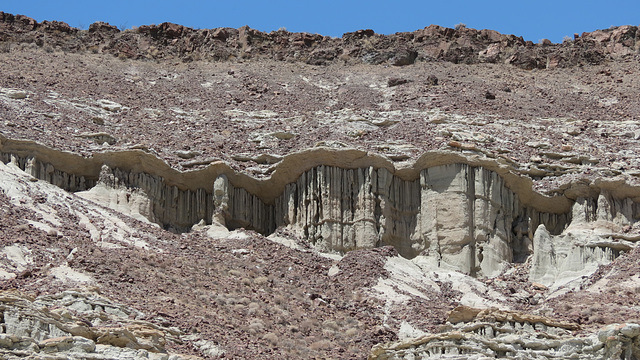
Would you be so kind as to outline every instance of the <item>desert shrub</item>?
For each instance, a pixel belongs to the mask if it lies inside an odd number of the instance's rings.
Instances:
[[[306,333],[308,334],[310,331],[318,327],[318,322],[314,319],[308,319],[303,321],[299,324],[299,328],[301,332]]]
[[[321,350],[326,350],[330,348],[331,347],[331,343],[327,340],[320,340],[313,343],[309,346],[311,348],[310,349],[318,351]]]
[[[260,276],[256,278],[252,281],[257,285],[262,285],[268,282],[268,278],[263,276]]]
[[[270,332],[268,333],[267,333],[261,338],[271,343],[272,345],[276,345],[278,342],[279,337],[275,334]]]
[[[224,295],[220,294],[219,294],[215,297],[214,302],[220,306],[225,305],[226,305],[226,299]]]
[[[280,305],[287,304],[287,300],[281,295],[276,295],[274,298],[274,300],[275,304]],[[640,287],[639,288],[640,290]]]
[[[229,275],[236,276],[236,277],[240,277],[244,274],[242,272],[238,270],[233,269],[229,271]]]
[[[236,298],[232,296],[229,296],[225,298],[226,305],[233,305],[237,304],[238,301],[237,298]]]
[[[253,302],[248,305],[247,315],[254,316],[259,316],[263,314],[263,313],[260,308],[260,304],[256,303],[257,302]]]
[[[327,320],[323,322],[323,328],[328,329],[334,331],[338,331],[339,329],[339,327],[337,323],[333,320]]]
[[[359,329],[355,328],[350,328],[346,330],[344,334],[348,337],[353,337],[358,335],[360,331]]]
[[[248,298],[246,297],[242,297],[238,299],[238,303],[240,304],[247,305],[252,301]]]
[[[248,332],[255,335],[256,334],[263,331],[265,327],[262,321],[258,320],[259,319],[254,319],[247,328],[247,332]]]

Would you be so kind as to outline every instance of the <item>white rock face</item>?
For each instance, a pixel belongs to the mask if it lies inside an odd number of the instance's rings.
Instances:
[[[450,326],[450,330],[436,334],[428,334],[387,344],[375,345],[367,359],[372,360],[403,359],[478,359],[583,359],[634,359],[640,355],[640,349],[637,344],[640,333],[640,324],[614,324],[606,326],[596,333],[574,336],[565,324],[549,322],[545,318],[539,317],[520,318],[518,313],[485,311],[493,315],[493,320],[487,320],[473,316],[466,322]]]
[[[567,292],[570,288],[569,283],[573,280],[589,275],[596,271],[599,265],[608,264],[616,258],[618,253],[616,249],[617,244],[610,243],[605,240],[599,242],[599,237],[587,232],[569,232],[556,236],[551,236],[544,226],[540,225],[536,231],[533,242],[534,249],[531,272],[529,277],[530,281],[540,283],[549,287],[552,291],[563,286]]]
[[[116,112],[120,111],[124,108],[121,104],[105,99],[101,99],[96,101],[96,102],[101,108],[111,112]]]
[[[97,200],[102,199],[99,203],[112,208],[125,208],[123,212],[137,218],[143,217],[166,228],[181,231],[187,231],[195,224],[204,219],[211,221],[214,205],[212,194],[204,189],[199,189],[195,191],[182,190],[176,186],[167,186],[162,177],[140,172],[134,172],[104,167],[97,185],[107,189],[116,189],[106,194],[102,191],[96,190],[91,191],[85,196],[92,197]]]
[[[95,185],[95,181],[87,181],[84,176],[79,176],[71,175],[65,172],[58,170],[51,164],[40,162],[34,157],[20,157],[6,154],[3,156],[5,164],[9,162],[22,169],[28,174],[37,179],[41,179],[66,190],[71,191],[79,191],[86,190]]]
[[[373,248],[379,243],[378,217],[382,214],[376,214],[376,197],[374,192],[366,190],[379,188],[377,172],[371,168],[363,169],[344,169],[321,166],[304,173],[296,183],[287,186],[283,195],[276,203],[276,221],[281,218],[284,224],[306,238],[322,251],[335,252],[342,252],[360,248]]]
[[[556,284],[556,288],[582,276],[593,273],[598,266],[615,260],[621,250],[628,250],[635,246],[632,241],[616,238],[624,228],[635,225],[640,206],[630,199],[616,199],[603,190],[596,201],[589,198],[578,198],[569,214],[543,213],[522,205],[518,196],[506,186],[502,177],[490,170],[459,163],[432,167],[420,171],[420,178],[414,181],[402,180],[383,168],[344,169],[336,167],[320,166],[304,172],[297,181],[287,185],[283,194],[272,204],[265,204],[256,196],[230,185],[226,223],[270,233],[279,226],[285,226],[310,242],[320,251],[343,253],[350,250],[392,245],[406,258],[423,257],[425,261],[444,268],[478,276],[496,277],[510,262],[522,262],[532,253],[534,258],[530,280],[549,286]]]
[[[591,274],[597,270],[598,266],[610,263],[623,251],[629,251],[635,247],[636,236],[624,234],[624,230],[629,229],[637,222],[638,204],[629,199],[617,199],[602,191],[595,202],[593,199],[578,198],[572,208],[572,220],[561,234],[552,235],[543,224],[539,225],[535,232],[533,239],[533,247],[532,266],[529,277],[530,281],[537,282],[549,287],[552,291],[564,286],[564,291],[570,290],[572,281]]]
[[[88,231],[93,241],[98,242],[99,246],[113,248],[130,245],[143,248],[148,248],[148,244],[145,239],[146,235],[142,234],[129,226],[111,210],[100,206],[79,196],[75,196],[60,188],[43,181],[39,181],[22,171],[12,163],[6,164],[0,162],[0,191],[6,194],[15,205],[25,207],[35,212],[40,217],[39,221],[28,222],[35,227],[51,234],[64,235],[62,228],[63,219],[68,213],[54,204],[69,204],[70,213],[78,216],[80,225]],[[6,278],[12,278],[27,267],[24,262],[30,263],[29,249],[16,245],[21,249],[18,253],[14,247],[9,248],[5,256],[0,256],[0,276]],[[62,270],[59,274],[61,279],[74,281],[79,279],[85,282],[91,280],[70,274],[66,277],[64,269],[51,268],[51,271]]]
[[[3,315],[3,322],[0,331],[0,358],[5,359],[35,358],[40,359],[148,359],[166,360],[197,359],[197,357],[166,353],[164,349],[167,340],[179,341],[182,334],[174,329],[166,329],[145,321],[134,319],[143,315],[136,310],[113,302],[97,294],[77,291],[67,291],[53,295],[46,295],[34,299],[16,292],[0,292],[0,311]]]
[[[23,246],[17,245],[11,245],[9,246],[5,246],[0,252],[0,256],[4,256],[8,261],[10,267],[14,270],[18,272],[26,269],[26,267],[33,261],[29,255],[30,250]],[[11,274],[14,276],[9,276],[9,278],[15,277],[15,274]]]
[[[90,190],[76,193],[77,195],[100,204],[102,204],[123,214],[130,216],[138,220],[149,223],[155,223],[156,221],[151,201],[148,196],[146,196],[142,190],[136,189],[117,188],[117,189],[107,187],[103,184],[99,184]]]
[[[287,156],[277,165],[273,176],[278,175],[280,165],[295,176],[283,175],[289,183],[246,179],[219,164],[213,164],[205,171],[210,177],[190,173],[177,174],[171,169],[158,169],[145,163],[153,160],[150,155],[137,153],[121,155],[122,167],[104,165],[97,179],[62,171],[33,157],[3,153],[3,161],[11,162],[36,178],[45,180],[70,191],[93,189],[82,196],[142,220],[146,220],[177,231],[189,231],[195,223],[220,223],[230,229],[245,228],[271,235],[278,227],[286,227],[321,251],[338,253],[387,245],[394,246],[403,257],[412,259],[418,256],[440,268],[459,271],[478,277],[494,277],[501,273],[507,264],[524,262],[531,254],[534,258],[530,279],[550,287],[563,285],[578,277],[590,274],[600,265],[613,261],[621,252],[631,250],[640,238],[631,231],[638,228],[640,206],[633,197],[612,187],[600,188],[595,184],[588,188],[573,190],[573,206],[565,196],[561,212],[548,201],[549,209],[531,206],[531,196],[539,196],[526,184],[514,184],[500,168],[448,161],[414,170],[415,178],[399,175],[385,166],[365,166],[353,168],[319,165],[297,174],[301,159],[287,165]],[[325,160],[339,163],[340,151],[319,150]],[[49,150],[48,157],[54,160],[63,155]],[[71,169],[81,168],[81,164],[65,165]],[[196,181],[200,186],[194,186],[188,181]],[[165,179],[172,176],[172,185]]]
[[[426,169],[420,172],[420,178],[413,181],[402,180],[383,168],[342,169],[337,167],[321,166],[304,172],[297,181],[286,186],[284,192],[272,205],[264,204],[255,196],[237,188],[229,191],[227,223],[239,226],[249,226],[260,231],[269,232],[279,226],[285,226],[309,241],[320,251],[344,253],[351,250],[393,245],[403,257],[413,258],[419,255],[426,256],[441,267],[469,273],[491,276],[498,274],[506,263],[514,261],[514,254],[528,253],[527,209],[519,205],[518,197],[506,187],[498,175],[485,169],[461,164],[451,164]],[[518,233],[512,230],[523,226],[525,230]]]

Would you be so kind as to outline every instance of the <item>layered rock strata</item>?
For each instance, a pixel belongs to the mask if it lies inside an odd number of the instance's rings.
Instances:
[[[440,333],[426,335],[416,338],[375,346],[368,358],[372,360],[397,359],[482,359],[494,358],[515,359],[546,359],[569,358],[592,359],[634,359],[640,355],[640,349],[637,345],[640,334],[640,324],[611,324],[594,333],[576,336],[571,332],[579,328],[577,324],[559,322],[542,316],[529,315],[516,312],[491,309],[484,310],[461,307],[453,310],[449,320],[448,329]]]
[[[180,331],[175,328],[169,329],[160,327],[149,322],[135,319],[144,315],[136,310],[113,302],[99,295],[88,292],[70,291],[33,298],[25,294],[5,291],[0,294],[0,356],[4,359],[21,359],[25,357],[43,359],[144,359],[167,360],[193,359],[197,357],[165,353],[164,347],[167,341],[182,341]]]
[[[44,180],[59,187],[68,191],[85,191],[96,185],[95,179],[86,180],[85,176],[71,174],[57,169],[50,163],[43,163],[32,156],[26,157],[22,157],[7,153],[1,153],[0,158],[5,164],[11,162],[35,178]]]
[[[50,182],[70,191],[86,190],[93,186],[84,196],[111,206],[136,207],[131,212],[169,229],[185,231],[198,222],[220,221],[230,228],[245,227],[268,235],[280,227],[286,227],[321,251],[338,252],[392,245],[407,259],[421,255],[434,265],[480,276],[495,276],[501,272],[505,264],[524,261],[532,252],[535,257],[530,279],[548,284],[554,283],[565,270],[593,272],[598,265],[610,262],[622,251],[629,250],[637,239],[634,235],[640,211],[632,190],[626,189],[627,196],[621,198],[605,187],[570,187],[563,196],[545,197],[533,191],[528,180],[512,173],[502,164],[455,155],[432,154],[438,161],[428,162],[429,153],[409,169],[395,169],[374,156],[362,158],[347,151],[329,154],[344,154],[344,168],[336,158],[328,158],[324,149],[292,155],[291,160],[280,163],[270,180],[257,180],[234,172],[223,162],[199,172],[179,173],[170,169],[144,164],[158,158],[142,153],[132,157],[116,153],[98,154],[93,158],[73,158],[76,164],[53,164],[63,155],[41,150],[49,163],[21,152],[3,152],[3,161],[12,162],[33,176]],[[315,151],[318,158],[315,164],[307,158]],[[320,165],[324,158],[330,165]]]

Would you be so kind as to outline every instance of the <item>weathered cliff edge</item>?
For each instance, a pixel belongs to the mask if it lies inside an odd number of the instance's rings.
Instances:
[[[80,52],[85,51],[109,53],[120,57],[140,59],[155,59],[178,58],[184,61],[203,59],[217,61],[235,61],[239,59],[273,59],[278,61],[303,62],[314,65],[323,65],[334,62],[377,64],[387,63],[398,66],[408,65],[418,61],[444,61],[456,63],[507,63],[524,69],[568,67],[584,64],[600,64],[608,59],[637,55],[640,48],[640,30],[635,26],[628,25],[576,35],[560,44],[552,44],[548,39],[536,44],[514,35],[504,35],[492,30],[475,30],[463,26],[454,29],[433,25],[419,30],[388,35],[377,34],[371,29],[347,33],[340,38],[304,33],[293,33],[283,30],[266,33],[245,26],[238,29],[229,28],[195,29],[176,24],[145,25],[137,28],[121,31],[116,27],[102,22],[91,24],[87,30],[80,30],[60,21],[44,21],[40,23],[26,16],[0,12],[0,40],[9,43],[32,43],[42,47],[58,48],[67,52]]]
[[[46,295],[34,298],[16,291],[1,291],[0,296],[0,314],[3,320],[0,336],[0,358],[5,359],[22,359],[26,358],[49,359],[145,359],[165,360],[202,359],[198,357],[167,353],[164,347],[169,342],[181,342],[190,338],[175,328],[165,328],[140,319],[143,315],[140,311],[114,302],[98,294],[84,291],[66,291],[53,295]]]
[[[395,163],[385,157],[354,149],[342,150],[315,148],[288,155],[275,166],[270,178],[257,179],[235,171],[225,162],[215,162],[201,170],[178,172],[154,155],[140,151],[104,152],[85,157],[52,149],[34,142],[0,138],[0,154],[4,162],[12,162],[33,176],[109,206],[124,209],[131,215],[179,231],[187,231],[196,223],[220,222],[231,228],[244,227],[268,234],[281,227],[289,229],[321,251],[337,252],[391,245],[405,258],[420,256],[438,267],[444,267],[479,276],[495,276],[503,270],[505,264],[524,261],[533,254],[531,279],[548,285],[569,280],[579,274],[595,271],[598,265],[610,262],[622,251],[630,250],[638,239],[640,188],[617,181],[576,182],[568,185],[561,194],[551,197],[535,192],[530,178],[517,173],[510,163],[478,154],[440,151],[427,153],[411,163]]]
[[[592,359],[636,359],[640,354],[640,349],[637,344],[640,333],[640,324],[610,324],[591,334],[577,336],[571,332],[579,328],[577,324],[556,321],[545,317],[495,309],[475,309],[462,306],[455,309],[450,313],[448,329],[440,333],[374,346],[368,358],[372,360],[395,359],[484,359],[494,358],[515,359],[546,359],[569,358]]]

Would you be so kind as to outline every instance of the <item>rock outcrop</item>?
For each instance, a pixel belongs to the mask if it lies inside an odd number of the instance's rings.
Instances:
[[[602,191],[594,198],[578,198],[572,208],[571,221],[563,232],[557,235],[551,235],[544,225],[540,225],[535,231],[533,238],[533,259],[530,280],[549,286],[555,283],[557,287],[564,285],[569,281],[594,272],[599,265],[607,264],[619,256],[621,252],[629,251],[635,247],[638,240],[637,230],[632,232],[637,226],[640,210],[639,204],[628,198],[622,199],[613,197],[606,191]]]
[[[84,177],[86,176],[70,174],[55,168],[51,163],[44,163],[38,160],[34,157],[22,157],[4,153],[1,156],[3,163],[13,163],[27,173],[38,179],[44,180],[59,187],[68,191],[80,191],[87,190],[96,184],[95,180],[88,180]]]
[[[599,64],[611,57],[621,57],[638,54],[640,32],[636,26],[625,26],[578,35],[562,44],[552,44],[548,41],[537,44],[514,35],[504,35],[492,30],[479,30],[463,27],[454,29],[433,25],[419,30],[388,35],[377,34],[369,29],[345,34],[340,38],[304,33],[293,33],[283,30],[266,33],[245,26],[239,29],[221,28],[198,30],[176,24],[146,25],[120,32],[116,27],[101,22],[90,25],[88,31],[70,27],[67,23],[45,21],[41,23],[25,16],[0,12],[0,40],[18,43],[34,43],[43,47],[57,47],[76,52],[88,50],[113,54],[120,57],[140,59],[159,59],[180,57],[184,62],[201,59],[223,61],[251,58],[264,58],[282,61],[297,61],[315,65],[324,65],[335,62],[378,64],[386,63],[396,66],[410,65],[417,61],[444,61],[469,64],[484,62],[512,64],[525,69],[567,67],[583,64]]]
[[[558,279],[553,275],[550,283],[538,272],[558,274],[570,270],[591,273],[600,265],[610,262],[623,250],[630,250],[634,245],[631,240],[621,241],[614,235],[637,224],[638,204],[629,199],[617,199],[605,193],[599,194],[600,207],[585,207],[581,205],[594,199],[579,198],[571,212],[563,213],[546,212],[521,203],[518,195],[505,185],[504,179],[494,171],[459,163],[432,167],[419,172],[420,179],[408,181],[393,175],[389,170],[371,168],[348,169],[322,166],[304,172],[297,181],[286,185],[284,192],[273,204],[265,204],[256,196],[229,185],[226,177],[219,179],[220,188],[228,188],[223,209],[226,225],[242,226],[268,232],[278,227],[287,227],[322,251],[339,252],[389,245],[394,246],[402,256],[409,258],[422,255],[431,260],[434,266],[449,268],[481,276],[495,276],[501,272],[505,264],[523,261],[534,252],[532,280],[550,284]],[[608,233],[592,235],[588,240],[565,229],[577,229],[598,217],[600,225],[611,229]],[[558,249],[550,249],[542,239],[550,239],[552,233],[558,240],[552,241]]]
[[[394,176],[389,170],[372,168],[348,169],[322,166],[305,172],[296,182],[287,185],[282,196],[275,202],[277,225],[288,227],[323,251],[347,252],[351,250],[392,245],[405,257],[412,258],[420,254],[428,256],[436,266],[455,268],[467,273],[481,272],[488,274],[500,271],[499,263],[513,261],[515,255],[526,251],[527,231],[514,235],[513,228],[527,227],[527,209],[519,204],[518,197],[506,187],[498,175],[486,169],[459,163],[434,167],[420,171],[418,179],[410,181]],[[246,208],[248,204],[234,203],[234,207]]]
[[[611,324],[594,333],[575,336],[571,331],[579,328],[577,324],[559,322],[542,316],[529,315],[511,311],[502,311],[494,309],[477,309],[460,307],[451,311],[448,327],[443,332],[392,343],[377,345],[372,350],[369,359],[483,359],[494,358],[517,359],[545,359],[568,358],[593,359],[632,359],[640,356],[640,349],[637,345],[637,340],[640,335],[640,324]]]
[[[44,359],[144,359],[167,360],[194,359],[196,357],[165,353],[164,347],[167,341],[181,341],[181,332],[175,328],[162,328],[149,322],[135,319],[144,316],[139,311],[113,302],[95,293],[75,291],[67,291],[53,295],[47,295],[34,298],[18,292],[5,291],[0,294],[0,312],[2,321],[0,325],[0,356],[4,359],[18,359],[29,357]]]
[[[639,358],[640,310],[638,275],[640,228],[640,127],[638,27],[625,26],[576,35],[559,45],[543,39],[539,45],[493,31],[432,26],[412,32],[384,35],[363,29],[338,38],[279,30],[268,34],[246,27],[196,30],[169,22],[125,30],[100,22],[83,31],[58,21],[42,21],[0,12],[0,60],[4,65],[0,86],[0,286],[0,297],[0,358],[85,359],[181,359],[184,352],[212,358],[363,358],[440,358]]]
[[[88,159],[74,157],[75,164],[54,164],[62,155],[37,145],[20,142],[23,150],[4,148],[3,159],[14,163],[35,177],[49,181],[70,191],[85,190],[89,185],[98,184],[82,196],[176,231],[187,231],[196,223],[222,222],[230,229],[245,228],[268,234],[285,227],[321,251],[343,253],[353,250],[392,245],[403,257],[412,258],[420,255],[434,266],[456,270],[476,276],[497,276],[508,263],[522,262],[533,253],[531,280],[545,284],[562,283],[597,270],[598,265],[606,264],[635,246],[640,207],[633,189],[592,184],[586,191],[583,183],[568,187],[562,195],[552,198],[536,193],[527,178],[513,174],[508,166],[494,160],[460,156],[455,153],[426,154],[408,168],[398,169],[382,158],[352,150],[338,151],[321,148],[287,156],[277,165],[271,178],[259,180],[232,171],[230,167],[220,162],[203,170],[179,173],[146,153],[104,153]],[[44,162],[26,154],[29,147],[48,161]],[[57,167],[78,171],[77,175],[62,170]],[[87,169],[98,169],[100,161],[99,174],[93,174]],[[136,166],[146,163],[144,170]]]

